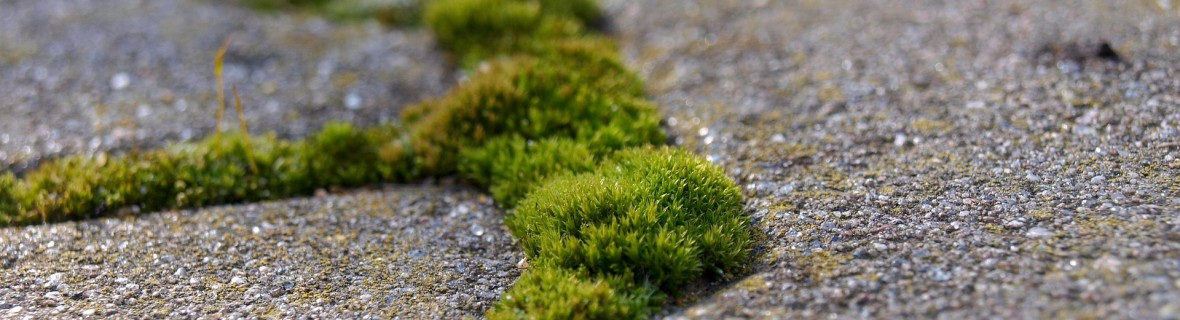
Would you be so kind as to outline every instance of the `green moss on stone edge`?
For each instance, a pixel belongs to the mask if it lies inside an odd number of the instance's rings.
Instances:
[[[514,135],[530,141],[551,138],[569,138],[585,142],[597,139],[609,139],[617,148],[663,142],[665,136],[659,126],[659,117],[655,106],[637,96],[641,92],[640,83],[614,59],[575,61],[568,59],[522,57],[494,62],[449,94],[407,109],[404,114],[406,121],[412,124],[408,135],[417,161],[416,168],[425,175],[444,175],[454,173],[457,168],[459,151],[480,146],[496,136]]]
[[[502,137],[491,140],[482,147],[464,150],[461,154],[461,175],[470,179],[479,185],[486,187],[500,206],[511,208],[535,186],[554,174],[587,172],[594,167],[596,158],[587,145],[568,138],[551,138],[538,141],[532,141],[517,137]]]
[[[552,45],[559,40],[583,36],[586,32],[585,24],[600,19],[601,14],[594,0],[436,0],[430,2],[424,11],[424,22],[433,32],[437,40],[442,46],[455,54],[461,65],[469,67],[480,61],[497,56],[539,52]]]
[[[584,271],[548,266],[537,266],[532,270],[526,272],[504,296],[500,302],[486,314],[488,319],[640,319],[647,316],[658,307],[663,295],[649,287],[637,287],[628,281],[615,277],[592,277]]]
[[[76,156],[49,162],[18,180],[11,173],[0,174],[0,222],[17,225],[85,218],[119,211],[139,212],[307,195],[321,188],[346,188],[456,173],[489,190],[501,206],[510,210],[505,223],[520,241],[532,266],[487,314],[491,319],[627,319],[648,317],[671,294],[702,277],[723,278],[740,270],[750,254],[753,241],[738,189],[720,167],[686,151],[656,146],[665,140],[656,107],[645,99],[642,81],[623,65],[612,40],[591,33],[586,26],[602,16],[594,0],[435,0],[425,10],[425,20],[442,46],[452,51],[471,72],[470,78],[447,94],[403,110],[404,126],[358,129],[344,123],[331,123],[301,142],[235,134],[120,156]],[[330,0],[260,1],[305,6],[327,6]]]
[[[400,132],[397,128],[381,127],[359,130],[346,123],[329,123],[321,132],[304,141],[285,141],[270,135],[247,138],[240,134],[231,134],[194,143],[177,144],[163,149],[121,155],[73,156],[45,163],[17,181],[9,173],[0,178],[0,212],[5,214],[4,224],[17,225],[83,219],[122,211],[143,212],[282,198],[310,194],[319,188],[354,187],[385,181],[403,181],[412,177],[407,161],[393,162],[381,160],[380,149],[389,141],[396,140]]]
[[[588,319],[636,318],[647,315],[651,306],[660,304],[665,292],[675,292],[684,285],[705,275],[721,276],[737,271],[749,255],[752,244],[748,221],[743,215],[741,194],[719,167],[685,151],[667,148],[633,148],[620,152],[592,172],[560,176],[544,182],[525,198],[506,219],[506,224],[522,244],[533,266],[489,314],[489,318],[549,318],[584,317]],[[575,290],[563,286],[582,286]]]
[[[625,276],[638,283],[645,283],[667,290],[674,290],[706,273],[721,274],[735,270],[748,254],[750,242],[747,222],[742,213],[742,200],[737,189],[718,167],[681,149],[627,149],[591,173],[560,177],[546,182],[522,202],[505,221],[531,258],[567,268],[586,268],[591,274]]]
[[[4,172],[0,174],[0,220],[8,224],[8,220],[17,214],[20,207],[16,194],[17,180],[12,173]]]

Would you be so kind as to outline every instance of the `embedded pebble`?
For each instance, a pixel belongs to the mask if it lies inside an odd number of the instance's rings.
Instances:
[[[130,76],[125,73],[121,72],[111,77],[110,82],[110,87],[115,90],[121,90],[127,87],[130,83]]]
[[[1025,235],[1032,238],[1049,237],[1053,236],[1053,232],[1046,228],[1042,227],[1033,227],[1028,230]]]

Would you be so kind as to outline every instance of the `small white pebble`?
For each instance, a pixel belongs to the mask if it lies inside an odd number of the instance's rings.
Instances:
[[[1053,235],[1053,232],[1046,228],[1042,227],[1033,227],[1026,232],[1026,236],[1032,238],[1049,237]]]
[[[905,134],[896,134],[894,138],[894,142],[893,142],[896,147],[904,147],[908,138]]]
[[[773,135],[772,134],[771,141],[777,143],[781,143],[786,141],[785,136],[782,134],[777,133]]]
[[[351,110],[355,110],[360,108],[363,101],[361,97],[354,93],[348,93],[344,100],[346,108]]]
[[[246,279],[242,277],[236,276],[231,279],[231,284],[240,285],[246,284]]]
[[[151,108],[149,105],[143,104],[144,105],[140,105],[137,107],[136,116],[138,118],[145,118],[151,116],[152,113]]]
[[[121,90],[129,86],[131,80],[129,75],[121,72],[114,75],[110,80],[110,86],[115,90]]]

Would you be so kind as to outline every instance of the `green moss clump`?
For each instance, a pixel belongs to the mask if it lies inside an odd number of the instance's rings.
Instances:
[[[125,163],[118,161],[106,161],[106,158],[96,158],[76,156],[54,161],[41,166],[27,175],[16,194],[25,197],[21,200],[23,209],[30,210],[32,214],[18,215],[15,220],[20,223],[53,222],[71,218],[85,218],[96,214],[106,209],[110,203],[123,197],[118,188],[111,188],[119,183],[107,174],[113,172],[124,171]]]
[[[7,222],[20,213],[20,204],[16,194],[17,180],[14,175],[8,172],[0,173],[0,220]]]
[[[297,163],[298,146],[269,136],[255,137],[248,146],[241,135],[231,134],[218,141],[211,138],[197,144],[183,144],[145,153],[134,153],[117,157],[102,155],[95,157],[77,156],[49,162],[29,173],[16,188],[15,194],[24,212],[9,222],[17,224],[63,221],[96,216],[126,208],[150,211],[170,208],[191,207],[242,201],[260,200],[306,192],[307,187],[302,168]],[[249,163],[252,157],[259,171],[254,173]]]
[[[387,157],[382,153],[385,145],[400,139],[400,128],[382,127],[359,130],[346,123],[330,123],[320,132],[304,141],[287,141],[276,138],[273,134],[248,138],[243,134],[232,133],[194,143],[178,144],[159,150],[132,153],[121,156],[76,156],[48,162],[31,172],[20,181],[7,172],[0,177],[0,212],[7,214],[4,223],[16,225],[72,220],[93,217],[125,209],[136,211],[151,211],[273,199],[310,194],[320,188],[361,186],[386,181],[405,181],[413,176],[405,157]]]
[[[490,140],[480,148],[462,150],[460,169],[461,175],[488,189],[500,206],[510,208],[537,184],[552,175],[562,173],[577,173],[589,171],[595,166],[595,156],[586,145],[567,138],[554,138],[532,141],[517,137],[503,137]]]
[[[489,72],[481,72],[446,96],[409,108],[402,117],[409,123],[414,123],[408,136],[417,160],[416,168],[426,175],[446,175],[456,171],[458,151],[482,145],[489,139],[504,135],[515,135],[527,140],[565,137],[583,141],[594,139],[598,132],[610,128],[614,141],[630,145],[642,145],[662,142],[664,138],[656,108],[645,100],[631,95],[641,91],[638,81],[615,61],[607,59],[578,63],[562,59],[517,58],[497,61],[489,67]]]
[[[530,259],[545,267],[584,271],[592,278],[612,277],[632,286],[675,292],[685,284],[706,274],[721,276],[736,271],[749,255],[752,244],[748,222],[743,215],[741,195],[736,187],[717,166],[685,151],[667,148],[635,148],[622,151],[592,172],[558,177],[548,180],[523,199],[505,221],[512,232],[520,241]]]
[[[319,186],[344,187],[355,187],[385,181],[403,181],[411,177],[404,162],[383,161],[380,150],[386,143],[397,140],[400,132],[398,127],[380,127],[364,130],[358,130],[348,123],[338,122],[330,122],[321,131],[306,142],[302,163],[306,164],[313,183]]]
[[[218,204],[263,200],[309,193],[315,189],[308,175],[308,165],[300,161],[304,148],[298,143],[277,139],[272,135],[250,138],[248,144],[244,135],[235,133],[222,136],[221,140],[210,138],[196,144],[184,144],[175,146],[166,151],[170,153],[158,156],[156,167],[160,169],[169,168],[173,173],[174,194],[175,200],[166,207],[199,207]],[[160,197],[167,198],[167,194]]]
[[[601,14],[594,0],[438,0],[430,2],[424,13],[424,22],[433,32],[438,42],[456,55],[462,66],[470,67],[483,60],[496,56],[538,51],[561,39],[578,37],[585,34],[585,25],[600,18]]]
[[[0,175],[0,210],[8,224],[24,224],[82,218],[126,208],[148,211],[305,195],[319,188],[348,187],[457,173],[486,188],[510,212],[504,221],[521,243],[533,266],[487,315],[493,319],[522,318],[630,319],[648,316],[670,294],[702,276],[723,277],[735,273],[748,258],[752,244],[749,221],[743,216],[741,194],[719,167],[684,150],[649,147],[664,141],[656,108],[644,98],[643,82],[623,65],[612,40],[590,34],[586,26],[602,16],[594,0],[436,0],[427,7],[424,18],[442,45],[453,51],[465,67],[479,65],[468,80],[445,96],[407,108],[402,116],[408,127],[381,127],[359,130],[345,123],[332,123],[305,141],[283,141],[271,135],[260,137],[232,134],[154,151],[114,157],[74,157],[48,163],[19,181],[10,174]],[[254,2],[323,9],[354,0],[250,0]]]
[[[521,277],[487,315],[488,319],[634,319],[643,318],[658,306],[662,296],[650,288],[644,287],[634,287],[622,279],[609,277],[592,279],[587,273],[545,266],[527,271]]]
[[[589,25],[598,23],[603,17],[603,13],[596,0],[516,0],[519,1],[534,1],[540,5],[544,11],[551,15],[570,17],[574,18],[584,25]]]

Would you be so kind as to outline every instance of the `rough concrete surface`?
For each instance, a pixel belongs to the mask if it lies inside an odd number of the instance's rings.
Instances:
[[[894,1],[653,0],[612,2],[610,8],[629,57],[647,79],[679,143],[723,164],[746,191],[754,220],[765,241],[749,275],[669,314],[676,318],[839,318],[862,317],[901,318],[1180,318],[1180,41],[1180,11],[1163,1]]]
[[[295,318],[446,318],[479,317],[519,275],[517,264],[523,256],[502,224],[502,217],[488,197],[466,187],[412,186],[307,199],[153,214],[131,219],[104,219],[0,231],[0,318],[48,317],[65,318],[84,316],[131,318]]]
[[[295,138],[317,131],[326,121],[338,120],[363,125],[398,121],[400,106],[441,94],[452,81],[445,57],[436,49],[429,34],[422,30],[387,30],[375,22],[340,25],[309,16],[256,13],[227,1],[197,0],[32,1],[28,0],[0,0],[0,93],[4,98],[0,103],[0,167],[20,171],[46,157],[109,150],[159,147],[168,142],[195,140],[212,134],[216,120],[217,98],[213,67],[214,55],[225,39],[234,39],[226,55],[224,74],[227,98],[233,85],[239,88],[252,133],[276,132],[280,137]],[[237,119],[231,104],[222,128],[237,129]]]
[[[632,66],[646,78],[676,142],[724,166],[744,191],[761,243],[747,273],[691,290],[659,316],[671,318],[1180,318],[1180,35],[1180,3],[1153,0],[1093,1],[609,0],[605,7]],[[245,317],[266,316],[450,318],[480,315],[516,278],[521,254],[500,224],[501,212],[475,190],[431,184],[292,200],[0,230],[0,317]],[[0,1],[0,90],[18,98],[0,102],[0,157],[9,167],[39,156],[146,145],[203,136],[212,130],[211,54],[226,34],[241,29],[227,66],[227,81],[248,87],[257,107],[247,113],[255,127],[297,137],[333,118],[368,124],[396,117],[396,106],[442,92],[448,82],[448,68],[425,32],[328,23],[313,18],[259,15],[208,1]],[[359,109],[340,108],[351,89],[365,94]],[[335,81],[335,70],[354,70],[355,75]],[[148,28],[162,19],[174,27]]]

